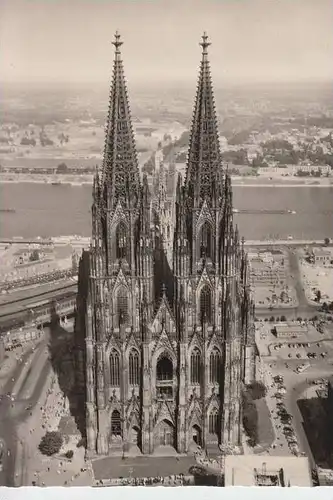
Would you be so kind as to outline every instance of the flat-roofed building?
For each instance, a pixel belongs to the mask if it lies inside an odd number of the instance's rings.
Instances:
[[[314,261],[314,263],[318,265],[329,265],[333,257],[332,253],[328,250],[323,248],[315,248],[312,250],[312,254]]]
[[[285,338],[291,338],[294,336],[300,336],[308,333],[308,329],[307,325],[303,325],[298,323],[286,322],[276,324],[274,328],[275,330],[276,337],[280,339]]]
[[[313,487],[310,464],[307,457],[264,456],[246,455],[228,455],[225,460],[225,486],[266,486],[291,487],[295,486],[302,487]]]

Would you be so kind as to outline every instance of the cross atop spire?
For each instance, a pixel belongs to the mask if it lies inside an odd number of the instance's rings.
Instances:
[[[202,36],[202,42],[200,42],[200,44],[203,49],[203,55],[207,55],[208,53],[207,49],[211,44],[211,42],[208,42],[208,36],[205,31]]]
[[[120,35],[117,30],[114,36],[116,37],[112,43],[115,47],[116,49],[116,53],[120,53],[120,48],[123,43],[120,39]]]

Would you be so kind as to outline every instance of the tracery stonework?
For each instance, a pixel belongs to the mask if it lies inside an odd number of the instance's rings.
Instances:
[[[120,49],[120,36],[116,34],[114,45],[116,49],[103,163],[94,180],[92,214],[92,242],[90,251],[83,254],[80,265],[76,329],[77,379],[86,410],[87,451],[93,455],[102,455],[135,447],[144,454],[151,454],[157,447],[174,448],[180,453],[189,452],[194,445],[217,449],[218,444],[240,445],[242,419],[240,402],[242,383],[253,379],[254,308],[248,281],[248,260],[237,230],[233,225],[231,184],[229,175],[222,168],[216,114],[207,51],[209,44],[204,34],[198,87],[194,108],[185,184],[178,178],[174,207],[167,212],[172,214],[173,246],[165,248],[165,212],[160,214],[161,207],[165,209],[164,191],[160,191],[158,203],[152,202],[146,177],[140,178]]]

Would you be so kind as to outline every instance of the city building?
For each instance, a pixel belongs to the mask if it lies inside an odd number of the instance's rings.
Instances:
[[[2,336],[2,341],[4,345],[5,349],[10,349],[34,340],[38,339],[41,335],[41,331],[35,326],[31,325],[32,326],[26,326],[15,329],[8,332]]]
[[[294,322],[282,322],[275,324],[274,329],[275,334],[278,339],[290,339],[299,336],[303,336],[308,334],[308,327],[306,324],[302,324]]]
[[[225,486],[242,486],[246,487],[253,486],[265,486],[292,487],[296,486],[301,487],[313,487],[310,464],[307,457],[273,456],[239,455],[230,455],[225,458]]]
[[[330,265],[330,264],[333,259],[333,255],[329,250],[322,248],[313,248],[312,252],[312,256],[314,264],[319,265]]]
[[[89,455],[124,454],[129,450],[149,455],[161,446],[166,453],[186,453],[198,445],[219,453],[218,444],[240,445],[242,427],[241,386],[254,378],[254,306],[250,291],[247,255],[233,222],[232,190],[230,176],[222,170],[217,120],[207,50],[209,44],[205,34],[201,43],[202,51],[198,88],[195,101],[185,182],[179,176],[176,190],[172,263],[170,267],[164,248],[159,214],[154,210],[146,178],[140,179],[120,49],[122,43],[117,33],[114,42],[115,55],[103,165],[94,178],[92,216],[92,244],[89,252],[84,252],[80,260],[76,328],[75,326],[77,391],[78,403],[85,404],[87,449]]]

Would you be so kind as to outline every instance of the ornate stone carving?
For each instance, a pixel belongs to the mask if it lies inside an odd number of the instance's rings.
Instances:
[[[230,411],[228,405],[228,378],[237,376],[241,380],[244,349],[232,350],[223,370],[237,370],[224,378],[225,387],[212,387],[209,383],[209,352],[212,347],[224,348],[225,339],[230,343],[237,341],[246,347],[253,342],[253,302],[250,296],[246,256],[233,222],[231,177],[222,171],[219,137],[207,52],[208,42],[205,34],[202,43],[203,50],[197,95],[190,136],[187,171],[184,186],[180,179],[177,186],[174,227],[175,244],[168,257],[163,246],[167,241],[166,225],[172,212],[172,202],[166,196],[167,187],[164,178],[159,185],[158,202],[149,193],[147,177],[141,183],[136,155],[120,49],[122,43],[117,33],[114,43],[116,51],[103,163],[94,180],[93,230],[92,249],[90,255],[91,274],[88,294],[82,281],[79,286],[78,311],[87,311],[91,322],[92,347],[87,344],[87,353],[93,349],[95,360],[98,350],[102,354],[98,359],[108,359],[112,347],[121,354],[118,362],[104,370],[102,363],[96,363],[97,381],[92,377],[90,365],[83,367],[87,370],[87,383],[95,390],[90,390],[92,399],[96,397],[96,383],[103,385],[107,395],[110,376],[117,387],[109,399],[108,411],[117,409],[128,424],[141,426],[145,453],[150,452],[148,442],[153,440],[154,425],[161,419],[180,423],[179,429],[187,438],[176,445],[183,451],[190,438],[190,426],[203,420],[212,406],[228,414],[224,422],[230,422],[229,411],[239,412],[239,405]],[[189,388],[191,377],[190,349],[197,346],[203,354],[203,381],[198,394]],[[166,387],[170,401],[159,402],[155,397],[157,380],[156,360],[165,351],[173,360],[173,374],[160,372],[160,387]],[[206,283],[212,291],[212,319],[209,324],[196,324],[201,316],[199,289]],[[198,240],[201,236],[201,225],[206,222],[212,227],[212,250],[208,256],[206,243],[204,254],[198,256]],[[87,416],[87,423],[103,436],[111,434],[111,418],[104,420],[95,412],[93,418]],[[137,376],[137,369],[144,380],[144,387],[128,393],[129,379]],[[139,366],[129,365],[128,352],[134,346],[142,356]],[[119,330],[119,315],[127,311],[130,321]],[[126,234],[119,240],[117,230],[118,224],[124,224]],[[127,293],[118,300],[117,287],[125,287]],[[108,342],[97,347],[94,343],[100,338]],[[215,306],[218,306],[217,324],[215,324]],[[237,415],[231,414],[232,422],[237,421]],[[168,259],[170,255],[174,265],[169,266]],[[224,394],[225,401],[221,401],[219,394]],[[94,439],[89,440],[90,445],[94,447]],[[163,208],[167,213],[158,212]]]

